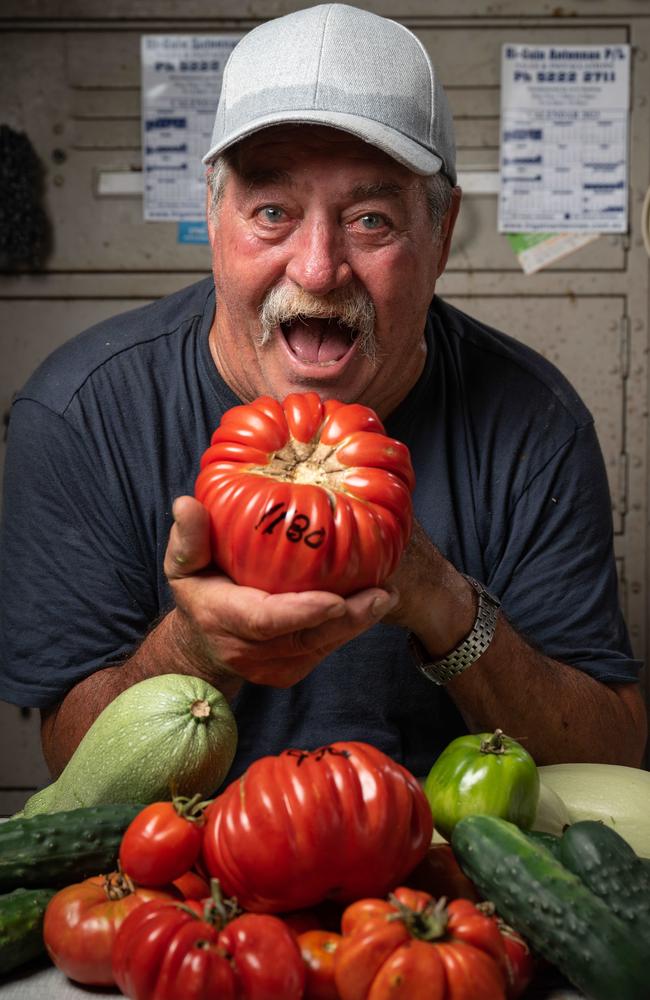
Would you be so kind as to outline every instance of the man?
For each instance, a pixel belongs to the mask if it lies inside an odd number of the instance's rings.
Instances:
[[[214,278],[89,331],[57,352],[30,381],[14,405],[7,462],[4,541],[4,698],[42,708],[43,753],[57,775],[96,716],[122,689],[146,677],[171,671],[200,675],[218,686],[234,705],[240,742],[231,778],[261,754],[355,737],[375,744],[422,776],[454,735],[498,727],[524,741],[537,762],[596,760],[639,765],[647,733],[635,662],[618,607],[607,484],[591,417],[562,376],[534,352],[448,307],[433,295],[445,266],[459,203],[451,116],[435,71],[416,37],[395,22],[343,5],[327,4],[263,24],[240,41],[226,69],[208,164],[208,216]],[[414,537],[390,582],[345,598],[322,592],[273,595],[236,585],[210,564],[207,514],[191,495],[199,459],[224,410],[242,401],[303,390],[371,406],[411,451],[417,476]]]

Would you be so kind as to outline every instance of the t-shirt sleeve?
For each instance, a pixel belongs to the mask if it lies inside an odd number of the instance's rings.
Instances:
[[[65,418],[32,399],[20,398],[13,406],[8,435],[0,551],[0,588],[3,596],[0,612],[0,698],[23,706],[46,707],[58,701],[77,682],[98,669],[118,662],[132,652],[157,614],[156,588],[145,568],[146,562],[126,506],[115,501],[114,483],[108,489],[107,476],[89,435],[80,434]]]
[[[575,667],[606,683],[636,681],[643,662],[634,659],[619,602],[618,579],[613,549],[613,532],[610,496],[604,463],[593,422],[578,427],[532,475],[511,503],[504,534],[493,543],[485,561],[491,568],[488,586],[501,597],[504,612],[517,630],[532,644],[551,657]]]

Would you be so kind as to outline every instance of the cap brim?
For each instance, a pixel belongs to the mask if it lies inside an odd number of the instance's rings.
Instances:
[[[321,110],[279,111],[261,117],[231,132],[209,150],[201,160],[207,165],[220,154],[241,140],[263,129],[280,124],[320,124],[345,131],[371,144],[414,172],[424,176],[430,176],[442,170],[446,173],[443,161],[438,155],[410,139],[398,131],[375,121],[354,115]]]

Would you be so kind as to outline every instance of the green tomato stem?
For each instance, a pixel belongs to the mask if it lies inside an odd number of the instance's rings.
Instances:
[[[501,729],[497,728],[494,733],[487,739],[482,740],[480,746],[480,751],[483,753],[502,754],[506,752],[506,742],[507,738]]]

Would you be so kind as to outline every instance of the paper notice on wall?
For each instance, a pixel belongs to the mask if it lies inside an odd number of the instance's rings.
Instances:
[[[581,46],[505,44],[502,49],[501,155],[498,231],[508,233],[623,232],[627,230],[627,173],[630,47],[626,45]]]
[[[507,238],[525,274],[533,274],[593,241],[599,238],[599,233],[523,233],[519,234],[508,234]]]
[[[224,67],[228,57],[241,35],[143,35],[141,41],[142,113],[142,144],[144,187],[143,212],[146,221],[199,221],[205,219],[205,168],[200,159],[209,149]]]

